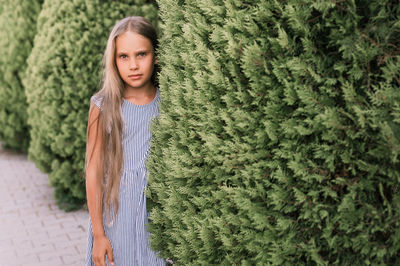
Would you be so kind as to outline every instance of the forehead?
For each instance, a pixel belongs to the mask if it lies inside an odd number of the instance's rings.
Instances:
[[[116,48],[116,52],[124,51],[129,52],[129,51],[148,50],[153,50],[153,47],[150,40],[142,35],[139,34],[134,32],[128,31],[118,36],[115,41]]]

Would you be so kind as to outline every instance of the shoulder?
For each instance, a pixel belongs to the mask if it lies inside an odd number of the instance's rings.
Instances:
[[[92,104],[93,103],[96,107],[97,105],[98,109],[102,110],[101,106],[104,98],[102,95],[96,94],[92,96],[90,100]]]

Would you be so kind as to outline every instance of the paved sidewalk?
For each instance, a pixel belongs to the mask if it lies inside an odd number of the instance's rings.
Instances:
[[[68,265],[73,266],[83,265],[86,251],[88,212],[83,210],[72,212],[66,212],[59,210],[53,196],[53,188],[49,186],[48,176],[42,173],[28,160],[26,155],[17,154],[0,148],[0,266],[29,266],[33,265],[48,266]]]

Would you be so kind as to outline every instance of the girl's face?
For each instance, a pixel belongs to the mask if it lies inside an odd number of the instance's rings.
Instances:
[[[121,78],[125,83],[127,89],[149,89],[153,87],[151,80],[151,77],[153,72],[155,60],[153,47],[150,40],[143,36],[135,32],[127,31],[116,38],[115,44],[116,46],[115,57],[117,68]]]

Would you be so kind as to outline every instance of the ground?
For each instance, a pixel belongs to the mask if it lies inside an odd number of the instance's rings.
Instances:
[[[67,265],[72,266],[83,266],[86,252],[87,231],[89,213],[85,210],[81,210],[73,212],[65,212],[57,207],[53,194],[53,188],[49,186],[48,176],[40,172],[32,162],[28,161],[26,155],[11,152],[0,148],[0,266],[28,266],[32,265],[49,266]]]

